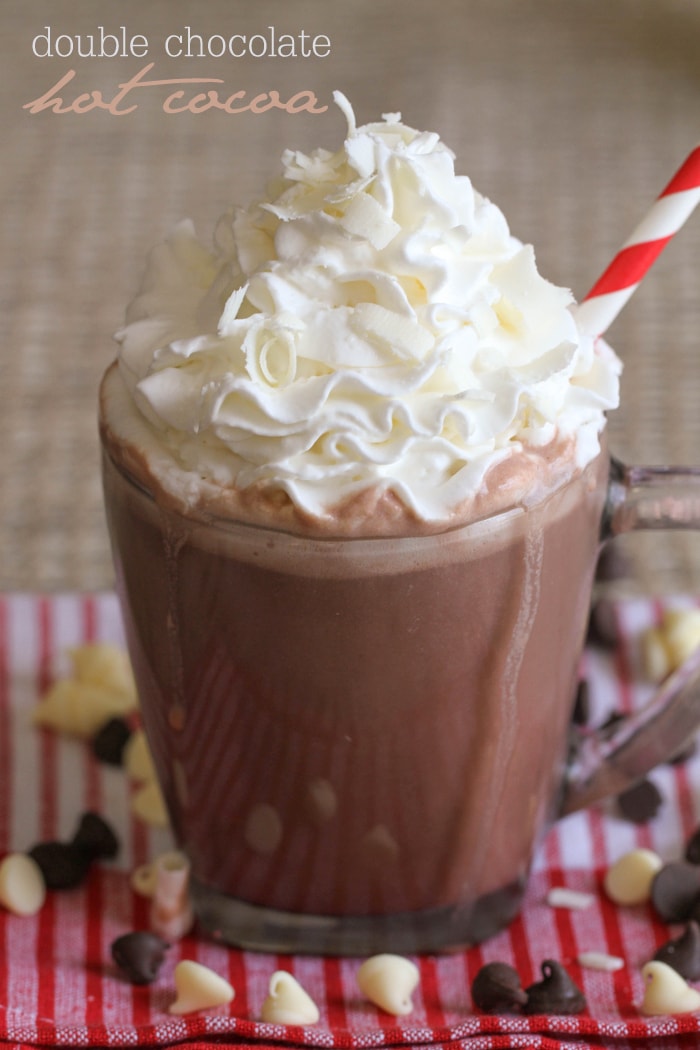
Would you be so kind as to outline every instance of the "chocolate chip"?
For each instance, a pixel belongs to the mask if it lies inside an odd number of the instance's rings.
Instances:
[[[136,931],[121,936],[112,943],[111,952],[115,963],[133,984],[147,984],[155,979],[163,963],[169,944],[156,934],[148,931]]]
[[[78,828],[72,840],[72,845],[86,853],[90,860],[115,858],[119,850],[119,842],[114,832],[104,819],[96,813],[88,811],[82,815]]]
[[[665,963],[673,968],[687,981],[692,981],[700,979],[700,927],[697,922],[691,920],[687,925],[683,933],[676,939],[670,940],[660,947],[654,955],[654,959]]]
[[[573,723],[578,726],[584,726],[588,724],[590,717],[590,689],[587,680],[583,679],[579,683],[577,689],[574,704],[572,718]]]
[[[685,860],[690,863],[696,865],[700,865],[700,825],[691,836],[687,842],[685,854]]]
[[[663,802],[663,798],[657,787],[651,780],[645,779],[624,792],[617,796],[617,806],[621,815],[626,819],[637,824],[642,824],[655,817]]]
[[[544,979],[526,988],[527,1002],[523,1009],[526,1014],[578,1014],[587,1008],[584,993],[576,986],[567,972],[561,964],[553,960],[545,960],[540,967]]]
[[[122,766],[124,749],[132,734],[132,730],[125,719],[116,717],[109,720],[101,727],[92,739],[92,749],[95,756],[98,760],[109,765]]]
[[[588,643],[601,648],[614,649],[620,640],[620,635],[614,603],[607,598],[599,598],[593,605],[590,611],[587,636]]]
[[[65,843],[58,841],[48,841],[36,845],[29,850],[29,855],[33,858],[40,868],[48,889],[62,890],[72,888],[82,883],[86,877],[90,866],[91,858],[80,848],[75,846],[71,843]]]
[[[654,877],[651,886],[651,899],[656,911],[661,918],[668,922],[687,922],[692,914],[693,906],[700,895],[700,868],[684,861],[665,864]]]
[[[486,1013],[512,1012],[525,1004],[527,1000],[526,994],[522,988],[518,974],[510,965],[500,962],[493,962],[481,967],[472,984],[472,998],[475,1005]]]

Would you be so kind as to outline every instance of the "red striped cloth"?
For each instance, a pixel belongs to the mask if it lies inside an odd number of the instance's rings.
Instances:
[[[417,958],[421,977],[412,1015],[393,1020],[361,1000],[355,985],[356,959],[277,956],[229,950],[193,933],[172,949],[156,983],[135,988],[120,977],[111,963],[110,944],[119,934],[146,926],[146,905],[130,888],[128,872],[170,845],[167,834],[144,827],[129,815],[129,786],[122,772],[96,763],[86,744],[31,727],[29,713],[47,684],[68,671],[66,649],[89,640],[122,640],[121,626],[114,595],[11,595],[0,599],[0,856],[49,838],[71,838],[79,815],[87,808],[100,810],[118,832],[123,846],[117,861],[94,869],[83,888],[51,895],[36,918],[20,918],[0,910],[0,1047],[54,1046],[158,1046],[215,1047],[226,1041],[244,1047],[414,1047],[436,1045],[473,1050],[521,1048],[659,1047],[665,1049],[700,1046],[700,1016],[645,1019],[638,1010],[643,993],[640,967],[674,931],[657,920],[648,906],[616,908],[599,892],[604,873],[613,859],[634,846],[649,846],[667,860],[679,858],[685,841],[700,821],[700,757],[653,773],[666,801],[659,816],[643,828],[622,821],[609,806],[567,818],[552,831],[540,849],[522,914],[507,931],[468,952]],[[539,964],[546,958],[560,959],[586,994],[589,1010],[579,1017],[484,1016],[471,1008],[470,982],[484,962],[498,959],[515,965],[525,986],[539,978]],[[592,650],[583,657],[599,717],[643,703],[651,689],[638,672],[640,631],[661,617],[662,603],[634,600],[617,606],[624,642],[614,655]],[[231,1005],[181,1019],[168,1015],[168,1005],[174,999],[172,969],[180,958],[196,959],[230,979],[237,992]],[[321,1023],[306,1029],[268,1025],[256,1021],[273,970],[290,969],[320,1006]],[[584,911],[553,910],[544,900],[553,885],[595,893],[595,904]],[[592,949],[623,956],[627,966],[612,975],[580,968],[577,954]]]

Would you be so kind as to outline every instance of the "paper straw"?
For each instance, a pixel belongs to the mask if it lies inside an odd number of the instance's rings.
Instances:
[[[605,333],[665,247],[686,221],[700,200],[700,145],[691,153],[656,200],[647,214],[621,248],[608,267],[574,311],[580,330],[590,335],[599,336]]]

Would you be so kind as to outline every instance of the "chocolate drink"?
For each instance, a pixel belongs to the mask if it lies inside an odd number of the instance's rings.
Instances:
[[[435,133],[411,129],[394,113],[359,128],[347,99],[334,93],[348,127],[339,150],[284,151],[282,175],[259,202],[224,213],[207,248],[185,221],[154,251],[102,385],[100,411],[106,500],[119,590],[146,728],[178,841],[191,860],[199,922],[227,941],[265,949],[347,952],[429,950],[482,938],[506,923],[517,909],[534,846],[556,809],[606,486],[605,411],[618,403],[619,362],[610,348],[577,329],[570,293],[539,275],[533,249],[512,236],[502,213],[454,169],[454,156]]]
[[[393,916],[394,944],[426,948],[441,942],[449,926],[451,944],[487,936],[515,914],[535,844],[555,810],[595,559],[606,463],[601,455],[578,478],[532,508],[437,536],[398,540],[310,540],[222,521],[206,525],[158,506],[105,455],[105,492],[121,597],[144,718],[177,840],[191,858],[195,882],[220,896],[279,911],[343,918],[348,927],[368,916]]]

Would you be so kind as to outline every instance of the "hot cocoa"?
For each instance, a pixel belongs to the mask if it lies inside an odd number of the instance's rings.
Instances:
[[[601,443],[606,411],[617,403],[619,363],[608,346],[578,332],[568,293],[539,276],[532,249],[512,236],[501,212],[454,171],[454,157],[434,133],[417,133],[393,114],[359,129],[346,99],[335,97],[349,125],[342,149],[284,153],[284,175],[259,204],[226,213],[208,250],[184,222],[154,254],[100,392],[105,491],[118,582],[145,723],[178,842],[191,859],[199,920],[226,940],[273,949],[348,951],[430,949],[485,937],[515,914],[535,843],[556,807],[595,563],[608,464]]]

